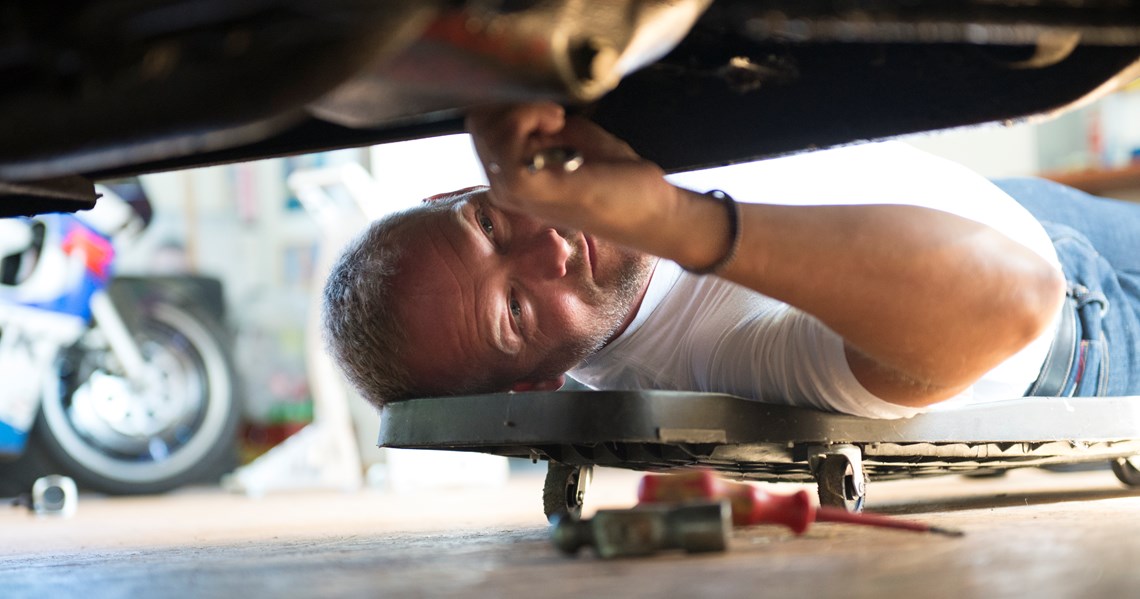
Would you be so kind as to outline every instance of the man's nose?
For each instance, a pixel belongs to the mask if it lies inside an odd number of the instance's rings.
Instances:
[[[532,276],[541,279],[551,279],[564,277],[567,273],[567,263],[572,253],[572,246],[554,228],[545,228],[535,233],[530,242],[523,247],[518,258],[521,269],[526,276]]]

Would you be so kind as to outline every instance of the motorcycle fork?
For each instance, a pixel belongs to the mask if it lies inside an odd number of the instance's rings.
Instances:
[[[118,310],[105,290],[99,290],[92,295],[89,303],[93,317],[105,337],[112,352],[119,361],[128,379],[134,382],[141,382],[144,378],[146,362],[139,347],[122,318]]]

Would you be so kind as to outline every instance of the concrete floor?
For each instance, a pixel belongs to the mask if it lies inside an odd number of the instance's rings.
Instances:
[[[673,552],[650,558],[603,561],[588,552],[568,559],[550,545],[540,506],[541,477],[531,474],[513,477],[507,487],[481,490],[439,490],[403,496],[381,491],[287,493],[252,499],[212,489],[191,489],[160,497],[130,498],[81,497],[78,513],[71,519],[35,518],[19,507],[0,512],[0,597],[83,597],[88,599],[151,597],[747,597],[1129,597],[1140,592],[1140,495],[1122,487],[1108,471],[1061,474],[1024,470],[999,479],[944,478],[871,484],[870,507],[967,531],[963,539],[820,523],[800,538],[773,526],[738,530],[727,553],[692,556]],[[621,471],[600,471],[586,509],[631,505],[638,475]]]

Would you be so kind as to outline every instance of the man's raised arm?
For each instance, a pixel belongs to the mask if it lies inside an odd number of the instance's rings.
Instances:
[[[734,258],[717,271],[717,275],[809,312],[845,339],[849,364],[858,380],[879,398],[903,405],[922,406],[952,397],[1041,334],[1050,323],[1063,298],[1064,282],[1058,270],[1027,248],[985,225],[944,212],[913,206],[879,205],[805,207],[742,203],[739,207],[739,242]],[[695,269],[714,264],[732,248],[729,213],[721,201],[668,184],[660,167],[642,159],[624,143],[584,119],[568,117],[554,104],[528,104],[475,113],[467,121],[491,184],[491,200],[505,209],[528,213],[553,225],[576,228]],[[572,174],[549,168],[531,173],[524,165],[538,150],[567,145],[583,153],[584,165]]]

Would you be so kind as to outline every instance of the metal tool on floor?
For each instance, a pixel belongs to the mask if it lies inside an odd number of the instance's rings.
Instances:
[[[933,526],[923,523],[870,513],[852,513],[839,508],[816,507],[804,489],[789,495],[770,494],[751,485],[721,480],[708,470],[696,470],[675,474],[643,476],[638,493],[639,502],[649,505],[680,503],[698,500],[725,500],[730,501],[733,525],[746,526],[761,524],[776,524],[786,526],[798,535],[804,533],[812,522],[836,522],[956,536],[963,536],[961,531]]]
[[[78,494],[76,484],[72,478],[61,475],[47,475],[36,480],[32,489],[32,509],[38,515],[56,515],[66,517],[73,516],[77,508]]]
[[[571,555],[576,554],[581,547],[590,545],[601,558],[648,556],[665,550],[678,549],[691,553],[724,551],[727,547],[728,538],[731,528],[731,509],[728,501],[698,501],[681,505],[647,504],[628,509],[598,510],[592,519],[578,520],[567,517],[561,518],[552,526],[552,542],[562,551]]]
[[[38,478],[34,483],[30,494],[26,493],[12,499],[11,505],[18,507],[25,507],[38,516],[54,516],[69,517],[74,515],[76,511],[78,498],[77,486],[72,478],[61,475],[49,475]]]

